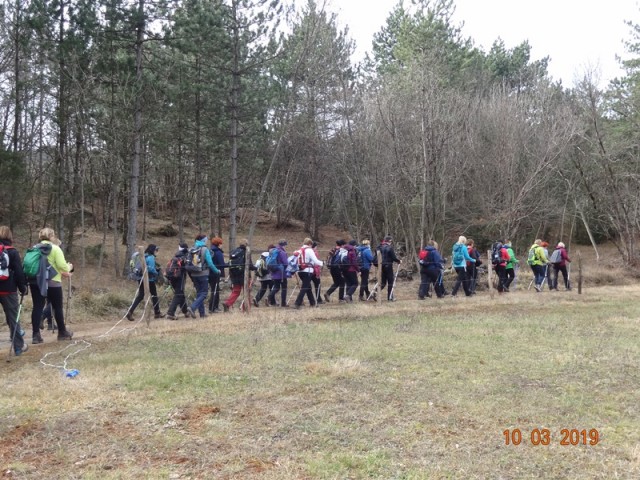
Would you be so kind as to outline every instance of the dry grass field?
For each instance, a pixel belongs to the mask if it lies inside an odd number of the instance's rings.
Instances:
[[[640,287],[612,262],[596,266],[585,246],[585,291],[535,293],[527,290],[528,273],[523,272],[517,291],[491,298],[487,291],[470,298],[416,300],[417,280],[400,283],[397,303],[336,305],[296,310],[265,308],[214,315],[205,320],[130,322],[122,319],[136,286],[97,275],[92,266],[74,277],[75,292],[69,304],[74,343],[58,343],[45,331],[45,343],[4,364],[0,380],[0,474],[3,478],[100,479],[164,478],[171,479],[253,479],[640,478],[640,414],[638,410],[640,347]],[[293,250],[305,235],[300,231],[276,232],[264,227],[254,243],[260,248],[284,235]],[[165,263],[177,240],[155,239]],[[9,352],[6,325],[0,333],[5,354]],[[519,445],[506,445],[506,436],[518,440],[516,429],[523,435]],[[72,368],[80,373],[71,379],[63,374]],[[29,305],[27,300],[23,324],[28,324]],[[327,246],[338,232],[328,232]]]

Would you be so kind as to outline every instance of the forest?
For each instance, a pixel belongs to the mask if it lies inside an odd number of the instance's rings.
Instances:
[[[452,21],[455,0],[416,0],[398,3],[378,33],[364,62],[353,63],[354,42],[319,0],[286,4],[281,0],[4,0],[0,5],[0,221],[32,238],[45,224],[56,229],[68,254],[85,257],[82,232],[92,228],[104,235],[100,256],[111,254],[120,275],[150,218],[165,219],[183,239],[185,229],[227,235],[233,249],[240,231],[252,234],[259,212],[268,212],[279,226],[298,219],[311,237],[318,238],[321,225],[336,225],[355,238],[377,239],[391,232],[411,255],[431,238],[449,246],[461,234],[474,237],[480,246],[500,237],[529,245],[537,237],[585,243],[613,242],[626,263],[636,265],[640,257],[635,245],[640,227],[640,25],[628,20],[627,60],[621,61],[625,75],[599,88],[596,72],[587,72],[570,88],[548,75],[549,57],[533,61],[527,40],[510,49],[499,39],[485,52]],[[118,253],[118,245],[126,245],[126,257]]]

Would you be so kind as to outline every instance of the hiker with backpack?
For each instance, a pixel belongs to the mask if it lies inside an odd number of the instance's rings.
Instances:
[[[467,249],[470,257],[476,260],[475,263],[467,261],[467,273],[469,277],[470,284],[470,288],[472,295],[476,294],[476,290],[478,273],[478,267],[482,264],[481,255],[475,246],[474,239],[467,239]]]
[[[549,290],[551,290],[552,285],[551,270],[550,272],[551,265],[549,261],[550,256],[548,251],[549,243],[545,241],[541,242],[541,246],[548,261],[546,265],[545,266],[545,279],[547,283]]]
[[[311,286],[315,266],[322,267],[324,263],[318,259],[312,246],[313,242],[310,238],[305,238],[301,247],[296,253],[298,264],[298,275],[302,284],[294,304],[296,309],[300,309],[306,295],[309,301],[309,306],[315,307],[317,302],[316,295]]]
[[[337,289],[340,303],[344,302],[345,280],[343,275],[341,262],[340,258],[348,253],[344,247],[346,243],[344,239],[338,239],[335,246],[329,251],[326,262],[329,267],[329,269],[333,282],[329,289],[325,292],[324,297],[325,302],[329,303],[331,294]]]
[[[395,301],[393,294],[395,278],[394,271],[394,263],[401,264],[401,260],[396,255],[393,245],[393,238],[386,235],[378,247],[378,249],[381,253],[381,270],[382,277],[381,279],[380,292],[387,286],[387,297],[388,301]]]
[[[243,239],[239,241],[239,246],[230,253],[229,269],[229,273],[232,286],[232,291],[230,295],[223,304],[223,308],[224,312],[228,312],[243,291],[244,287],[246,264],[246,254],[248,243],[248,239]],[[251,271],[255,270],[256,268],[249,257],[249,267]]]
[[[552,266],[553,270],[552,289],[558,290],[558,282],[559,272],[562,272],[565,288],[567,291],[571,290],[567,268],[567,262],[572,263],[569,257],[564,242],[558,242],[556,248],[550,258],[549,262]]]
[[[28,346],[23,337],[24,333],[19,324],[19,316],[21,309],[22,299],[27,293],[27,283],[23,270],[21,257],[19,252],[12,246],[13,240],[12,230],[7,226],[0,226],[0,303],[3,309],[6,322],[9,328],[9,332],[12,351],[18,356],[27,351]],[[19,299],[18,292],[21,294]]]
[[[271,273],[267,266],[267,260],[271,250],[276,248],[275,245],[269,245],[266,251],[261,254],[255,265],[255,276],[260,282],[260,288],[255,298],[252,301],[255,308],[259,307],[259,304],[264,295],[272,288],[273,284]]]
[[[467,241],[466,237],[461,235],[458,240],[458,242],[453,245],[452,252],[452,265],[457,275],[456,282],[451,293],[452,297],[456,297],[461,284],[467,297],[472,295],[469,278],[466,271],[466,263],[469,262],[474,263],[477,261],[469,255],[466,243]]]
[[[342,273],[345,280],[345,300],[350,303],[353,301],[353,295],[356,291],[358,287],[358,275],[359,269],[357,257],[357,252],[356,248],[357,244],[356,240],[351,239],[344,247],[347,251],[347,255],[344,259],[342,267]]]
[[[542,240],[536,239],[533,245],[530,247],[527,261],[531,268],[534,275],[535,290],[539,293],[541,292],[544,284],[548,260],[542,246]]]
[[[287,302],[287,279],[286,268],[288,264],[288,257],[285,248],[288,244],[286,240],[281,239],[275,249],[270,252],[267,262],[267,265],[271,274],[273,284],[270,292],[268,298],[270,306],[277,306],[276,300],[276,296],[279,291],[281,294],[281,298],[280,307],[284,308],[288,307]]]
[[[174,292],[173,298],[169,306],[166,317],[170,320],[177,320],[176,311],[179,307],[186,318],[192,317],[188,310],[184,291],[187,274],[186,275],[185,264],[190,249],[186,243],[180,243],[178,249],[175,254],[169,262],[165,271],[165,275],[171,286]]]
[[[44,343],[40,331],[40,325],[46,300],[50,301],[58,330],[57,341],[72,340],[73,333],[65,327],[63,307],[64,299],[62,284],[62,277],[71,277],[73,270],[73,265],[67,262],[58,240],[53,229],[45,227],[39,231],[39,243],[27,251],[23,262],[23,266],[27,280],[31,286],[30,290],[32,299],[33,307],[31,319],[33,332],[32,343],[37,344]]]
[[[493,243],[491,257],[492,264],[498,278],[498,292],[501,293],[508,292],[508,288],[505,287],[506,279],[506,266],[510,259],[508,252],[501,240]]]
[[[149,291],[154,312],[154,318],[158,319],[163,318],[165,315],[161,313],[156,283],[160,275],[162,275],[160,268],[157,262],[156,256],[159,249],[155,244],[149,244],[144,252],[144,257],[147,268]],[[140,278],[137,296],[126,314],[126,318],[130,321],[134,321],[135,319],[133,315],[134,311],[143,299],[145,294],[144,285]]]
[[[186,261],[185,268],[193,283],[196,291],[196,297],[192,303],[188,308],[190,315],[195,318],[195,312],[198,311],[201,318],[206,318],[205,309],[205,302],[207,297],[209,284],[209,271],[220,274],[220,270],[214,265],[209,248],[207,247],[208,239],[206,235],[202,234],[198,234],[195,238],[194,245],[189,251],[188,257]]]
[[[438,246],[437,242],[430,239],[426,246],[419,252],[419,258],[421,281],[417,297],[421,300],[431,296],[429,292],[431,284],[433,284],[435,293],[438,298],[443,298],[445,295],[442,280],[442,274],[444,262],[438,250]]]
[[[369,298],[371,294],[369,290],[369,278],[371,267],[374,263],[374,257],[370,247],[370,241],[366,239],[362,240],[361,245],[357,247],[358,257],[358,263],[360,271],[360,280],[359,301],[365,301]]]
[[[504,285],[507,293],[512,283],[515,279],[515,268],[519,261],[516,256],[512,247],[512,243],[509,239],[504,243],[504,247],[505,247],[509,256],[509,260],[506,264],[505,272],[506,278]]]
[[[225,275],[225,264],[224,253],[221,247],[223,243],[222,237],[214,236],[211,241],[210,253],[211,253],[213,263],[219,271],[218,274],[210,268],[208,280],[211,293],[209,297],[208,309],[208,313],[212,314],[219,312],[220,290],[220,281]]]

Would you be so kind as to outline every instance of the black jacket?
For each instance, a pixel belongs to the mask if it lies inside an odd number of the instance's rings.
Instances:
[[[18,291],[24,295],[27,291],[27,285],[22,265],[21,257],[18,251],[12,247],[9,241],[4,240],[0,242],[6,247],[11,247],[6,249],[6,251],[9,257],[9,268],[10,272],[9,279],[4,281],[0,281],[0,294],[5,293],[14,293]]]

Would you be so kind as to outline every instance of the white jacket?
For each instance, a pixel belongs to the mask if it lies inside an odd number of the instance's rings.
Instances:
[[[318,259],[312,247],[307,245],[303,245],[299,250],[304,257],[300,261],[310,266],[304,269],[300,269],[300,272],[313,273],[313,266],[317,265],[322,267],[325,264],[320,260]]]

